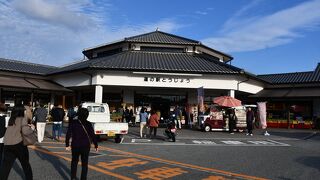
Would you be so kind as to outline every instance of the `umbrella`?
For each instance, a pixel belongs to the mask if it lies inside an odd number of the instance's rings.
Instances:
[[[222,96],[214,98],[213,102],[221,106],[228,107],[232,107],[241,106],[241,101],[230,96]]]

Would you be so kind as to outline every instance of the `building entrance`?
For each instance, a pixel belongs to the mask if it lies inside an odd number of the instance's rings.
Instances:
[[[168,119],[169,117],[170,109],[172,110],[173,107],[177,105],[180,107],[184,107],[187,102],[187,100],[186,96],[172,95],[155,95],[139,94],[135,94],[135,105],[136,107],[143,106],[148,108],[152,108],[150,109],[153,110],[160,112],[160,118],[164,119]]]

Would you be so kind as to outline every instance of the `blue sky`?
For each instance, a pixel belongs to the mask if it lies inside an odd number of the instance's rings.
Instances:
[[[64,65],[83,58],[82,49],[132,36],[153,31],[158,27],[162,31],[197,40],[214,49],[228,53],[234,57],[232,64],[255,74],[262,74],[292,72],[311,71],[315,69],[320,60],[320,0],[182,0],[164,0],[158,1],[146,0],[33,0],[0,0],[0,57],[58,66]]]

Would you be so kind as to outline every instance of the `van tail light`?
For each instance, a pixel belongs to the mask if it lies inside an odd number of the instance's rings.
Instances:
[[[120,133],[123,134],[127,134],[127,131],[125,130],[121,130]]]

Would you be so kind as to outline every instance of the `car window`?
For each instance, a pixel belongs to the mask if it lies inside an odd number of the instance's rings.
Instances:
[[[89,112],[100,112],[104,113],[105,112],[105,108],[102,106],[88,106],[87,108]]]

